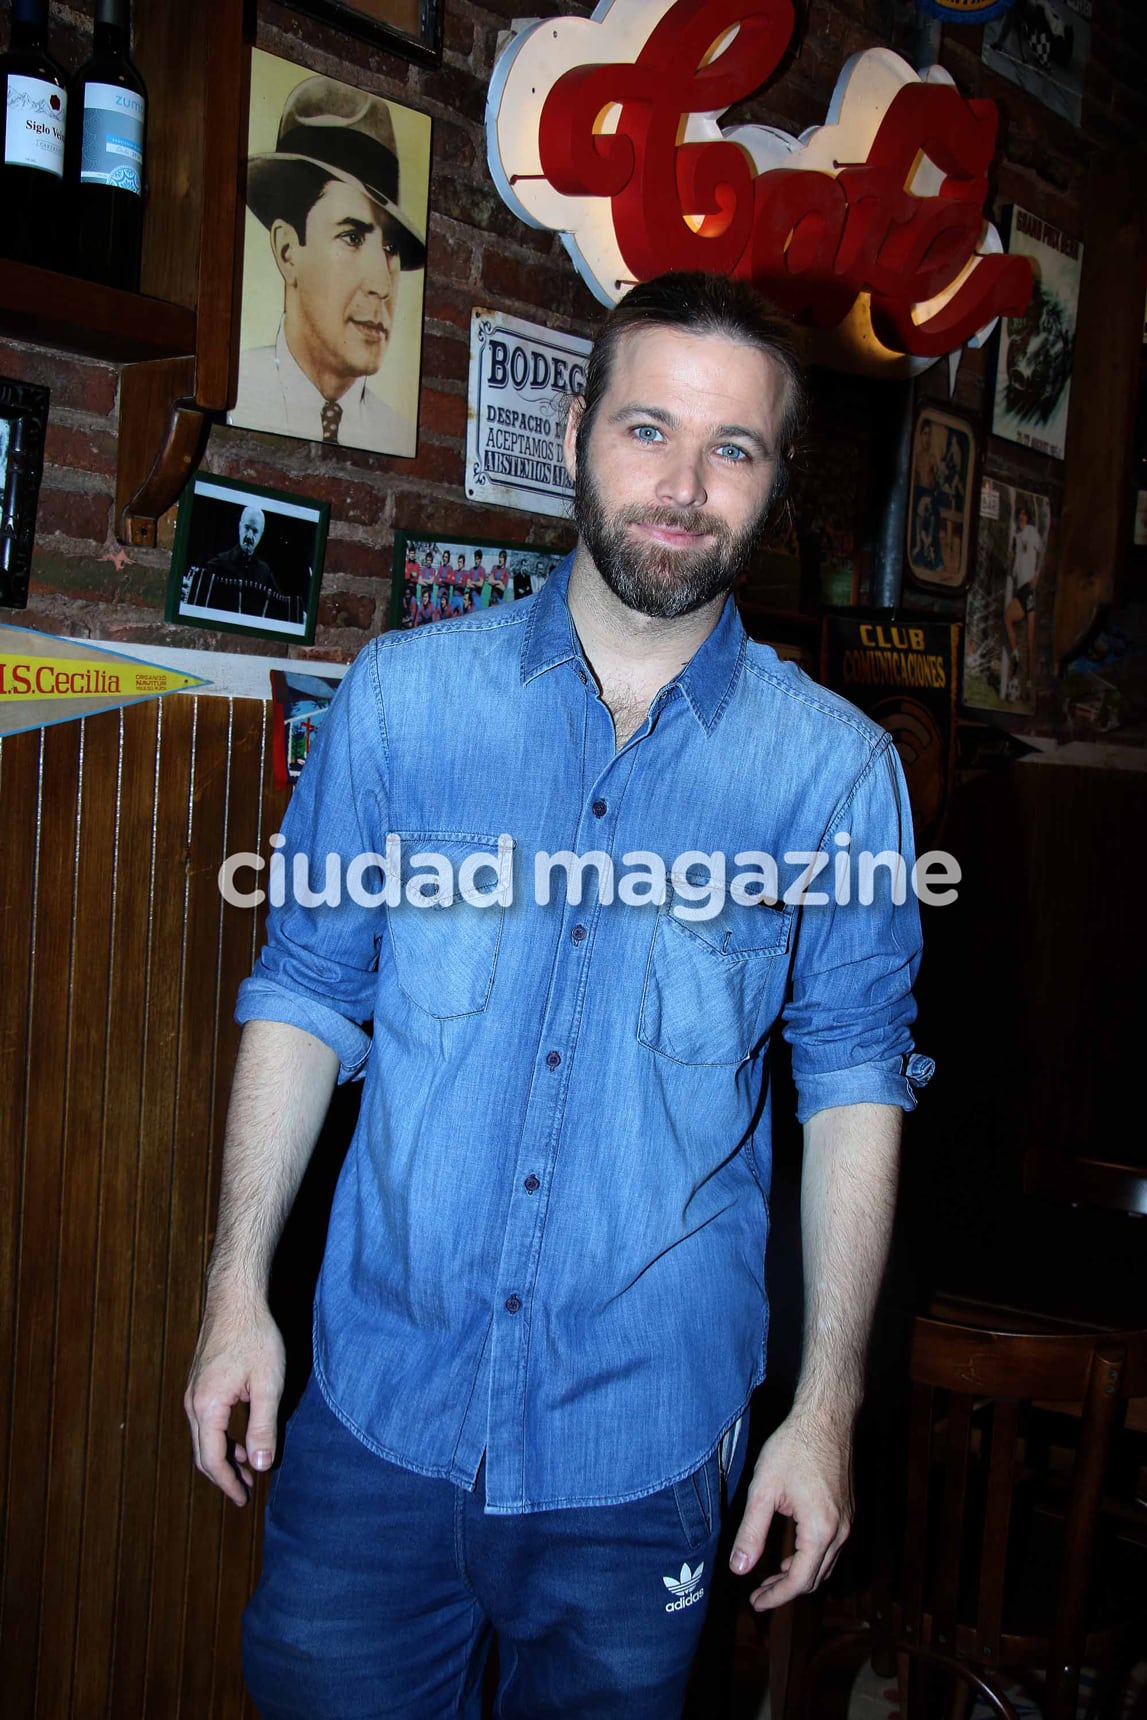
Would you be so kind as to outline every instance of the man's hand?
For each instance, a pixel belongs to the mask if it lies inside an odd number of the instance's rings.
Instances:
[[[269,1311],[266,1292],[276,1245],[325,1117],[340,1065],[336,1053],[313,1035],[285,1023],[252,1020],[243,1029],[227,1121],[217,1230],[208,1279],[206,1310],[184,1397],[197,1468],[238,1505],[244,1505],[256,1471],[270,1469],[275,1455],[276,1418],[285,1376],[284,1344]],[[232,1409],[240,1401],[249,1404],[247,1433],[228,1453],[228,1426]]]
[[[254,1483],[253,1471],[269,1471],[275,1457],[277,1412],[284,1384],[285,1356],[282,1339],[264,1300],[246,1306],[242,1312],[213,1312],[210,1305],[201,1330],[184,1397],[197,1467],[237,1505],[243,1506]],[[247,1433],[229,1455],[228,1427],[232,1410],[239,1401],[249,1404]]]
[[[756,1463],[744,1514],[730,1561],[733,1571],[742,1575],[759,1563],[775,1512],[794,1519],[796,1530],[795,1553],[782,1561],[780,1571],[766,1578],[749,1598],[756,1611],[776,1608],[816,1588],[831,1570],[849,1533],[853,1511],[851,1480],[851,1439],[794,1410],[764,1445]]]

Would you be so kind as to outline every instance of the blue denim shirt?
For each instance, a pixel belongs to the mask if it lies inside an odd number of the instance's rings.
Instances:
[[[237,1018],[282,1021],[310,1031],[339,1054],[342,1079],[366,1073],[360,1120],[336,1193],[316,1308],[316,1371],[332,1409],[372,1450],[410,1469],[471,1487],[485,1453],[487,1510],[505,1514],[636,1499],[688,1474],[714,1450],[763,1376],[768,1315],[764,1275],[770,1159],[766,1048],[777,1021],[791,1042],[800,1116],[862,1100],[912,1108],[911,989],[921,943],[915,895],[893,908],[879,872],[874,903],[812,905],[721,902],[712,918],[682,918],[702,852],[736,854],[814,851],[901,851],[912,866],[910,816],[899,762],[886,732],[746,635],[731,600],[703,646],[654,700],[646,721],[620,750],[570,621],[567,559],[535,599],[371,642],[340,687],[283,822],[286,862],[308,856],[311,889],[321,892],[326,869],[401,838],[402,883],[425,871],[419,852],[443,854],[452,867],[512,836],[512,890],[423,906],[300,905],[291,899],[270,914],[267,944],[240,995]],[[535,851],[609,854],[623,877],[636,850],[679,861],[662,902],[608,901],[592,864],[576,904],[559,871],[547,906],[534,900]],[[789,895],[802,866],[780,866]]]

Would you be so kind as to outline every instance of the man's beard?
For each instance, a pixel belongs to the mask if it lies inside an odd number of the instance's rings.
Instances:
[[[652,618],[669,620],[693,613],[729,591],[764,536],[771,509],[771,499],[741,531],[733,531],[723,519],[700,510],[630,505],[608,515],[586,459],[578,460],[574,489],[574,517],[580,537],[608,588],[626,607]],[[628,530],[633,523],[669,530],[710,534],[714,541],[701,549],[675,549],[653,542],[638,542]]]

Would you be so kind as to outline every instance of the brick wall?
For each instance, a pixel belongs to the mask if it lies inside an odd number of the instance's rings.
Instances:
[[[520,9],[513,0],[446,0],[444,61],[438,70],[413,66],[268,0],[260,0],[257,45],[426,111],[434,122],[419,451],[414,460],[389,459],[223,427],[213,430],[205,465],[218,473],[306,492],[331,502],[332,512],[315,655],[348,657],[389,621],[391,532],[401,526],[547,544],[572,542],[571,528],[552,519],[477,506],[463,497],[463,469],[470,310],[480,302],[578,333],[592,333],[601,312],[554,236],[529,229],[510,214],[494,190],[486,166],[482,114],[498,33]],[[275,644],[165,625],[166,550],[125,550],[112,536],[117,376],[115,368],[12,342],[0,342],[0,374],[46,383],[53,393],[29,607],[0,615],[19,624],[109,640],[276,652]],[[946,27],[940,59],[966,95],[991,96],[1001,110],[1001,155],[994,176],[995,207],[1016,201],[1070,232],[1083,233],[1085,176],[1099,147],[1142,139],[1147,119],[1147,32],[1141,0],[1096,0],[1084,125],[1078,131],[980,64],[980,29]],[[803,0],[794,47],[770,87],[728,116],[798,130],[823,119],[841,64],[858,50],[886,43],[912,58],[917,14],[910,0]],[[988,465],[1004,482],[1027,483],[1060,501],[1062,467],[1007,443],[989,440]],[[955,403],[979,420],[983,412],[984,356],[968,352],[962,362]],[[82,37],[77,14],[67,12],[57,52],[76,58]],[[947,396],[946,365],[940,364],[921,383],[923,392]],[[590,10],[571,1],[536,0],[534,14]]]

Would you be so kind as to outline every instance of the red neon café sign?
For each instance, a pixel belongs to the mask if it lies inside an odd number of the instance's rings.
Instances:
[[[792,0],[603,0],[591,17],[541,20],[511,39],[496,65],[487,105],[488,159],[506,203],[529,224],[559,231],[580,273],[602,303],[615,303],[631,285],[669,269],[700,269],[749,278],[792,316],[829,336],[839,358],[871,370],[917,371],[965,344],[982,344],[1000,316],[1022,313],[1033,287],[1029,261],[1004,255],[998,234],[983,214],[998,129],[994,102],[964,99],[947,74],[935,66],[921,76],[887,48],[854,55],[842,69],[825,124],[794,138],[772,127],[742,126],[721,131],[717,119],[777,71],[795,25]]]

